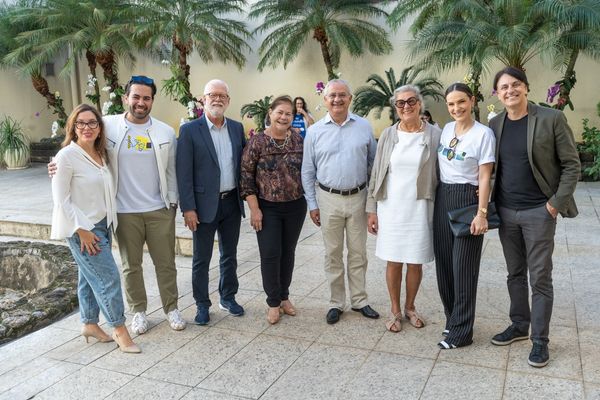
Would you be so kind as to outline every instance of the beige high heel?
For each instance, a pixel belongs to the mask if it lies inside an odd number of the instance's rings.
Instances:
[[[297,312],[291,301],[287,300],[283,300],[280,305],[281,310],[286,314],[291,316],[295,316]]]
[[[139,346],[134,343],[130,344],[131,345],[126,346],[121,343],[121,339],[117,333],[113,331],[112,336],[112,337],[117,344],[119,349],[124,353],[141,353],[141,350]]]
[[[280,308],[281,307],[269,307],[267,311],[267,319],[270,324],[275,324],[279,322],[281,313]]]
[[[110,336],[103,331],[98,325],[94,324],[84,324],[81,330],[81,334],[85,339],[87,344],[89,341],[89,337],[93,337],[99,342],[105,343],[107,342],[111,342],[114,340]],[[94,326],[98,329],[92,329],[91,326]]]

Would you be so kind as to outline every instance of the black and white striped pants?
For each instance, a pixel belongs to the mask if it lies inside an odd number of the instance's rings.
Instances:
[[[433,232],[436,272],[439,292],[443,304],[446,317],[445,329],[449,331],[446,342],[460,347],[472,343],[478,278],[483,242],[483,235],[458,238],[454,237],[450,228],[448,216],[448,211],[479,203],[476,191],[478,187],[468,184],[450,184],[440,183],[437,189],[434,210]]]

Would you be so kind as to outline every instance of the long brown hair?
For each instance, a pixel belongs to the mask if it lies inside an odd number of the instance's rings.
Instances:
[[[72,142],[77,142],[76,128],[75,123],[80,113],[88,111],[94,113],[99,125],[99,133],[94,143],[94,148],[105,161],[107,163],[109,162],[106,147],[106,139],[102,117],[96,108],[84,103],[79,105],[72,111],[67,120],[65,131],[66,131],[65,138],[62,144],[62,148],[68,145]]]

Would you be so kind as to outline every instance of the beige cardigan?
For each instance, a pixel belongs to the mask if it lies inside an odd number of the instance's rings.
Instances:
[[[366,211],[369,213],[376,213],[377,207],[377,201],[386,199],[387,195],[386,188],[386,181],[391,155],[395,145],[398,141],[398,137],[396,133],[397,128],[396,124],[385,129],[382,133],[378,142],[377,151],[372,170],[367,195]],[[434,200],[436,187],[438,182],[437,167],[437,149],[439,145],[441,130],[438,128],[426,123],[421,144],[423,150],[419,167],[418,177],[416,182],[417,188],[417,199],[423,199]]]

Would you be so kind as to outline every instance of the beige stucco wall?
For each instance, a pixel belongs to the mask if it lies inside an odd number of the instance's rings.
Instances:
[[[318,118],[324,116],[324,110],[315,111],[315,107],[322,102],[322,97],[315,95],[315,82],[326,79],[326,73],[317,43],[310,37],[305,44],[298,58],[291,62],[285,70],[281,67],[274,69],[268,68],[261,72],[257,72],[258,56],[255,51],[248,55],[248,62],[243,69],[221,63],[205,64],[196,56],[190,57],[192,90],[194,94],[201,95],[205,81],[217,77],[229,82],[231,89],[231,103],[228,115],[239,120],[239,109],[244,104],[268,95],[288,94],[292,96],[304,96],[314,116]],[[34,142],[50,135],[50,125],[53,120],[51,112],[46,108],[44,99],[35,92],[29,80],[18,76],[14,70],[0,71],[0,114],[10,114],[21,121]],[[405,44],[409,36],[403,29],[391,36],[395,49],[391,55],[375,57],[370,54],[355,60],[343,55],[340,67],[341,77],[348,80],[354,88],[364,85],[369,74],[376,73],[383,75],[386,69],[393,67],[398,77],[403,69],[411,64],[407,59]],[[600,64],[581,56],[576,65],[578,81],[572,95],[576,109],[565,111],[577,138],[581,137],[581,118],[590,118],[595,125],[600,126],[600,119],[596,114],[595,108],[599,100],[597,74]],[[527,64],[527,72],[531,85],[530,100],[545,101],[547,88],[560,78],[560,74],[536,60]],[[158,61],[139,56],[135,67],[121,64],[119,72],[122,83],[131,75],[144,74],[152,77],[158,82],[169,77],[169,69]],[[177,128],[186,111],[184,107],[159,93],[154,104],[153,115]],[[62,79],[48,78],[51,90],[59,90],[64,97],[68,112],[72,108],[71,78]],[[498,99],[491,97],[491,83],[495,70],[502,68],[499,63],[483,80],[483,91],[486,95],[486,100],[482,105],[482,120],[487,114],[486,106],[492,102],[501,109]],[[444,123],[450,119],[443,103],[430,104],[428,106],[437,122]],[[443,74],[439,78],[445,86],[462,79],[466,70],[462,69]],[[79,91],[75,91],[75,97],[82,99],[88,72],[85,63],[81,63],[79,69]],[[372,119],[374,130],[378,133],[390,123],[384,110],[381,121]],[[252,49],[257,50],[260,44],[260,37],[251,42]],[[253,127],[252,121],[248,119],[242,121],[248,130]],[[42,115],[34,117],[39,110]]]

